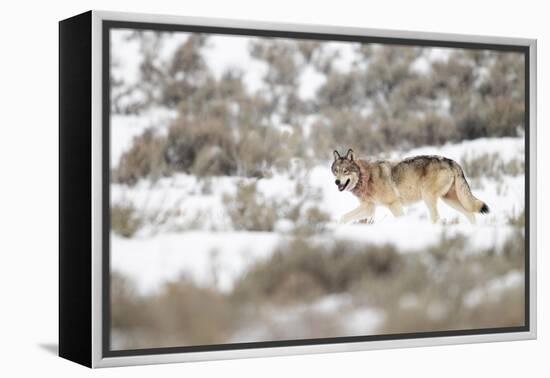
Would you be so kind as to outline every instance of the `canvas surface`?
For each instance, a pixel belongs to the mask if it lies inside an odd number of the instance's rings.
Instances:
[[[524,326],[525,322],[525,109],[524,54],[515,52],[220,35],[114,29],[110,33],[110,166],[111,348],[115,350],[442,331]],[[385,201],[373,201],[374,213],[364,217],[345,217],[362,203],[352,190],[339,190],[332,168],[335,149],[343,157],[351,147],[355,161],[389,161],[389,178],[378,180],[388,183],[383,195],[393,191],[392,166],[410,157],[437,155],[457,163],[472,194],[490,207],[488,215],[472,210],[475,221],[441,200],[448,190],[435,200],[439,219],[434,223],[425,197],[405,204],[399,217]],[[417,174],[419,187],[428,182],[421,171]],[[396,186],[397,198],[406,189]]]

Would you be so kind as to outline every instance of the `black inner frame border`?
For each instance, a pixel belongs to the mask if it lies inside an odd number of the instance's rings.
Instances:
[[[403,38],[305,32],[225,27],[106,20],[102,22],[102,194],[102,320],[102,357],[136,356],[196,352],[285,347],[376,341],[493,334],[530,331],[530,221],[530,187],[529,183],[530,173],[530,63],[529,46],[514,45],[499,43],[459,42],[425,39]],[[174,32],[188,32],[257,37],[285,38],[330,41],[388,44],[397,45],[457,48],[522,53],[524,57],[525,79],[525,101],[524,105],[525,145],[525,241],[524,322],[523,326],[401,333],[390,334],[267,341],[186,346],[117,350],[111,350],[110,265],[110,110],[111,103],[110,92],[110,29],[126,29]]]

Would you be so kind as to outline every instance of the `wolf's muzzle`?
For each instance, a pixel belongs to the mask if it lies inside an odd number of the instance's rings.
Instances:
[[[350,179],[348,178],[345,183],[341,184],[343,183],[341,181],[337,179],[335,182],[339,190],[339,191],[343,191],[348,185],[350,183]]]

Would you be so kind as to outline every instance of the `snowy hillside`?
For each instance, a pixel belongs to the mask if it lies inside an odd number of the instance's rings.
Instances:
[[[275,174],[270,178],[256,180],[233,177],[214,177],[202,180],[192,176],[181,174],[154,182],[143,180],[133,187],[113,183],[111,193],[113,205],[124,204],[133,206],[141,218],[148,219],[130,240],[114,234],[112,238],[112,267],[134,278],[143,291],[153,290],[164,282],[184,273],[192,277],[200,284],[210,284],[211,272],[216,268],[219,274],[218,286],[222,289],[230,288],[233,278],[257,259],[267,258],[280,240],[292,237],[294,225],[291,220],[280,220],[272,232],[237,231],[227,212],[223,197],[236,193],[238,182],[257,181],[258,194],[267,201],[278,198],[293,197],[296,184],[301,183],[320,196],[314,200],[308,200],[331,216],[325,231],[315,237],[322,240],[348,239],[377,244],[394,244],[404,253],[423,251],[428,245],[437,243],[442,236],[466,235],[472,251],[493,246],[498,249],[512,230],[508,219],[518,217],[524,210],[524,175],[513,176],[505,175],[497,179],[481,177],[471,181],[474,194],[490,205],[491,213],[487,215],[477,215],[477,225],[470,225],[464,217],[440,201],[438,205],[442,219],[438,225],[431,225],[425,205],[420,203],[407,207],[404,216],[396,220],[386,208],[377,207],[374,224],[338,225],[339,217],[357,206],[357,199],[349,192],[339,192],[334,184],[329,162],[300,173],[296,179],[287,174]],[[501,138],[469,141],[437,147],[428,147],[412,150],[404,156],[423,154],[438,154],[461,161],[466,158],[470,160],[497,153],[504,165],[523,155],[523,138]],[[403,155],[399,153],[392,153],[394,157]],[[204,191],[204,185],[211,188]]]
[[[310,40],[119,29],[111,31],[110,238],[112,347],[126,349],[241,342],[516,326],[524,323],[525,160],[524,141],[524,56],[510,52]],[[407,206],[403,217],[396,218],[386,209],[379,206],[373,219],[345,225],[338,220],[359,204],[350,192],[339,192],[330,169],[333,149],[344,152],[351,147],[359,157],[398,160],[417,155],[442,155],[461,164],[474,195],[490,206],[489,215],[476,214],[476,225],[439,201],[440,222],[432,225],[423,202]]]

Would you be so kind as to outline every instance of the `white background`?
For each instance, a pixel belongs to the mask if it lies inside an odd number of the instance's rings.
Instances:
[[[550,101],[547,65],[550,60],[546,44],[550,39],[549,13],[544,1],[424,1],[346,1],[251,0],[147,1],[126,0],[112,1],[20,1],[3,2],[0,26],[0,221],[0,375],[5,377],[43,375],[61,377],[99,376],[104,377],[122,376],[253,377],[309,376],[330,377],[342,375],[363,376],[400,376],[445,377],[486,376],[497,377],[548,376],[550,341],[547,290],[550,284],[546,256],[549,241],[548,232],[548,201],[541,195],[550,191],[547,161],[550,157],[547,109],[543,106]],[[538,234],[539,340],[531,341],[271,358],[108,369],[92,371],[54,356],[57,341],[58,153],[57,99],[58,61],[58,20],[91,9],[97,9],[302,23],[310,23],[377,28],[538,38],[538,132],[539,166],[538,183],[539,203]]]

